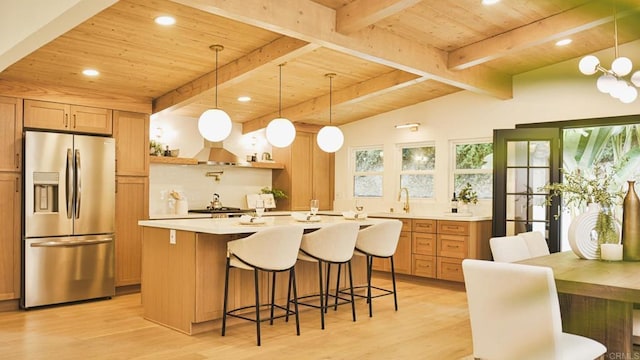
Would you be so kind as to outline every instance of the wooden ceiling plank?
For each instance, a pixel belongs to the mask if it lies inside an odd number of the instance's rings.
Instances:
[[[396,14],[401,11],[421,2],[421,0],[379,0],[375,1],[363,0],[356,0],[336,10],[336,28],[339,33],[348,34],[358,31],[383,19]]]
[[[412,85],[417,82],[426,80],[417,75],[398,70],[394,70],[388,73],[333,92],[333,105],[355,102],[359,99],[363,99],[389,91]],[[329,92],[322,95],[283,109],[281,114],[293,122],[298,118],[302,118],[308,114],[321,111],[329,107]],[[266,127],[271,120],[279,116],[279,112],[277,111],[259,117],[255,119],[244,122],[242,132],[246,134]]]
[[[243,80],[247,77],[254,71],[266,65],[285,62],[300,55],[317,49],[318,45],[308,43],[304,41],[283,36],[243,57],[224,65],[218,69],[218,89],[223,88],[234,84]],[[155,99],[153,103],[153,113],[169,109],[174,110],[197,100],[197,96],[205,92],[215,88],[215,81],[216,71],[214,70],[194,80]]]
[[[613,21],[613,10],[610,3],[595,1],[579,7],[574,8],[553,16],[467,46],[451,51],[449,57],[448,68],[455,70],[461,70],[509,55],[515,52],[569,36]],[[638,12],[640,8],[617,12],[618,19]],[[601,16],[608,13],[612,15],[606,16]]]
[[[460,71],[453,71],[448,68],[447,53],[435,48],[407,40],[375,26],[371,26],[363,30],[348,36],[335,31],[335,10],[323,6],[309,0],[299,0],[293,6],[274,0],[246,0],[242,2],[219,0],[172,0],[172,1],[208,12],[313,43],[374,62],[412,73],[467,90],[497,97],[501,99],[508,99],[512,97],[512,80],[510,76],[482,66],[477,66],[471,69]]]

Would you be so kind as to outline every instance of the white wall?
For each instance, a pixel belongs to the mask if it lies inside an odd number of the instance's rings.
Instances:
[[[640,113],[640,98],[631,104],[624,104],[608,95],[598,92],[595,86],[597,75],[585,76],[578,72],[578,58],[563,63],[529,72],[515,77],[513,99],[501,100],[464,91],[380,115],[342,126],[345,137],[345,145],[336,154],[335,210],[346,210],[353,207],[352,186],[349,158],[352,149],[359,146],[374,145],[384,145],[385,163],[384,198],[360,200],[366,211],[388,211],[391,206],[397,211],[402,209],[401,203],[397,202],[399,180],[393,169],[398,168],[398,157],[394,155],[397,144],[427,141],[434,141],[436,145],[436,159],[435,200],[411,201],[412,212],[440,213],[448,209],[453,186],[450,176],[450,140],[491,138],[495,129],[514,128],[516,124],[636,114]],[[636,70],[640,64],[640,40],[620,47],[620,53],[631,58],[636,64]],[[394,129],[393,125],[415,121],[422,123],[418,132],[411,132],[407,129]],[[596,54],[604,66],[608,68],[613,58],[613,50],[609,49]],[[483,200],[475,212],[490,215],[492,203]]]

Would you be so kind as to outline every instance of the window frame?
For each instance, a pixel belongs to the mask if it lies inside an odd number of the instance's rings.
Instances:
[[[426,141],[403,143],[396,143],[396,162],[397,176],[395,179],[398,189],[400,189],[402,184],[401,180],[403,175],[428,175],[432,176],[433,188],[431,189],[432,197],[418,197],[412,194],[412,200],[422,201],[431,200],[435,200],[437,197],[437,188],[436,184],[437,178],[436,174],[438,167],[438,149],[436,141],[430,140],[431,141]],[[433,147],[434,151],[434,168],[429,170],[402,170],[402,153],[404,148],[418,148],[421,147]]]
[[[456,146],[459,145],[486,144],[493,144],[493,138],[489,137],[484,137],[482,138],[460,139],[449,140],[450,146],[450,159],[449,164],[451,170],[449,172],[449,194],[452,194],[455,190],[455,177],[459,174],[490,174],[493,181],[493,163],[490,169],[457,169],[457,157]],[[486,198],[478,198],[478,202],[488,201],[492,200],[493,196]]]
[[[349,162],[350,166],[351,182],[350,190],[352,198],[357,199],[383,199],[384,197],[385,168],[384,151],[384,147],[381,143],[380,145],[372,145],[358,146],[350,147],[350,158]],[[364,150],[380,150],[382,153],[383,162],[382,163],[382,171],[378,172],[359,172],[355,170],[357,169],[356,162],[356,152]],[[369,175],[374,176],[372,175],[380,176],[382,180],[380,191],[381,195],[379,196],[359,196],[355,194],[355,176],[365,176]]]

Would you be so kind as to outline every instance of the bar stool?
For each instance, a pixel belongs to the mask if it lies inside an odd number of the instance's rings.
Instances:
[[[323,289],[323,276],[322,265],[326,262],[328,270],[332,264],[347,264],[349,273],[350,299],[340,298],[345,303],[351,303],[353,321],[356,321],[352,274],[351,267],[351,260],[353,256],[359,225],[353,221],[348,223],[339,223],[328,226],[307,234],[303,235],[298,256],[298,260],[318,263],[319,289],[319,294],[315,295],[309,295],[299,298],[319,297],[320,305],[300,302],[300,305],[315,307],[320,309],[321,319],[321,329],[325,329],[324,315],[327,309],[327,302],[324,298],[329,296],[329,271],[327,272],[326,289]],[[339,298],[336,294],[336,307]],[[298,301],[293,298],[292,302],[297,303]]]
[[[226,327],[226,317],[230,316],[256,322],[257,346],[261,345],[260,323],[265,320],[260,320],[259,282],[258,275],[260,271],[272,273],[272,280],[271,303],[262,305],[270,307],[270,323],[273,324],[273,319],[285,316],[285,315],[274,317],[274,307],[285,311],[287,319],[290,314],[295,314],[297,335],[300,335],[297,301],[297,295],[295,275],[295,265],[302,238],[303,228],[299,226],[281,226],[261,230],[247,237],[227,242],[227,256],[225,276],[224,304],[221,335],[225,337]],[[227,306],[229,282],[229,271],[231,267],[246,270],[253,270],[254,274],[255,300],[255,305],[246,306],[227,311]],[[288,303],[286,307],[274,304],[275,298],[275,288],[276,272],[289,271],[289,292],[293,288],[293,298],[296,305],[294,311],[290,311]],[[255,306],[255,318],[250,317],[237,313]]]
[[[369,316],[372,317],[372,298],[375,298],[393,294],[395,310],[398,311],[394,263],[393,256],[396,250],[402,227],[402,222],[398,220],[391,220],[370,226],[359,231],[358,234],[354,254],[360,256],[365,256],[367,265],[367,292],[366,296],[360,295],[355,296],[366,297],[369,308]],[[374,256],[376,258],[386,258],[390,259],[393,290],[384,289],[376,286],[372,286],[372,265]],[[372,297],[372,288],[382,292]],[[339,276],[340,268],[338,268],[338,280]]]

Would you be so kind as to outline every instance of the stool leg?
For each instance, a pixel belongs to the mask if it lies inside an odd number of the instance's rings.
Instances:
[[[396,292],[396,283],[394,265],[394,261],[393,256],[390,257],[391,267],[392,280],[393,288],[393,293],[394,299],[395,311],[399,310],[398,309],[397,297]]]
[[[297,334],[299,337],[300,333],[300,328],[299,321],[298,308],[297,293],[296,286],[295,271],[295,267],[290,268],[290,284],[292,281],[293,285],[294,307],[295,311],[296,327]],[[287,315],[288,313],[288,308],[287,310]]]
[[[367,300],[369,307],[369,316],[372,317],[372,292],[371,288],[372,276],[372,267],[373,257],[368,255],[367,258]]]
[[[320,304],[321,324],[321,329],[325,329],[324,322],[324,298],[323,289],[322,268],[322,262],[318,260],[319,280],[319,294]]]
[[[336,285],[335,300],[334,307],[334,311],[337,311],[338,301],[339,290],[340,280],[341,268],[342,264],[338,264],[338,267]]]
[[[329,285],[330,279],[330,275],[331,263],[328,263],[326,264],[327,268],[326,276],[325,297],[325,307],[324,312],[327,313],[328,309],[329,291],[330,287]]]
[[[289,308],[291,300],[291,296],[292,278],[291,274],[290,272],[288,285],[287,300],[285,322],[288,322],[289,318]],[[297,306],[297,297],[295,297],[295,287],[294,289],[294,300],[296,303],[296,308]]]
[[[275,294],[276,278],[276,273],[274,270],[272,277],[272,284],[271,299],[270,318],[270,325],[273,325],[274,313]]]
[[[225,270],[225,282],[224,293],[223,314],[222,325],[221,336],[225,336],[226,326],[227,307],[228,291],[229,273],[230,263],[230,259],[228,256],[227,258]]]
[[[348,262],[349,280],[350,292],[351,300],[352,312],[352,316],[354,323],[356,320],[355,306],[354,295],[353,287],[352,270],[352,264],[350,259]]]
[[[255,297],[256,319],[257,346],[261,346],[260,327],[260,314],[259,293],[258,273],[258,269],[254,269],[254,277]]]

